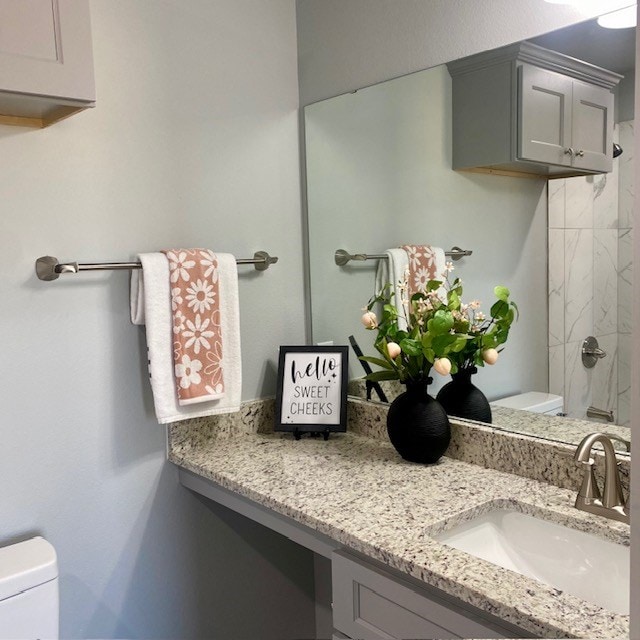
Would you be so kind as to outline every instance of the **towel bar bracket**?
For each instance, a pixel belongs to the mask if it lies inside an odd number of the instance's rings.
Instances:
[[[58,279],[61,274],[72,273],[78,273],[82,271],[125,270],[142,269],[141,262],[115,262],[93,263],[84,263],[72,262],[60,263],[57,258],[50,256],[43,256],[36,260],[35,268],[38,279],[45,281],[50,281]],[[257,251],[252,258],[242,258],[236,260],[237,264],[254,264],[256,270],[263,271],[269,268],[269,266],[278,262],[278,257],[270,256],[266,251]]]

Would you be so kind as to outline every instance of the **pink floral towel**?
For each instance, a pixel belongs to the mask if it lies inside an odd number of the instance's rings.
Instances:
[[[215,254],[205,249],[173,249],[163,251],[169,261],[171,300],[173,319],[173,335],[174,370],[179,405],[185,405],[216,400],[224,396],[224,386],[222,360],[222,339],[220,307],[218,261]]]
[[[424,291],[429,280],[436,280],[444,278],[445,260],[445,255],[442,249],[428,245],[403,245],[402,247],[407,253],[409,264],[408,289],[409,293],[409,298],[416,293]]]

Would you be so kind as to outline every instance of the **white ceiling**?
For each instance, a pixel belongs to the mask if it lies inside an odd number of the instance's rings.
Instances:
[[[595,19],[582,23],[570,26],[530,40],[529,41],[549,49],[560,52],[612,71],[624,74],[635,67],[635,28],[619,29],[606,29],[598,26]]]

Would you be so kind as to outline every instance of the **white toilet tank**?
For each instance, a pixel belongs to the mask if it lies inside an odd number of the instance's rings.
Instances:
[[[562,413],[563,409],[563,397],[558,395],[540,392],[527,392],[492,401],[492,405],[522,410],[549,415],[558,415]]]
[[[7,640],[29,639],[58,640],[59,623],[58,569],[55,548],[40,536],[22,542],[0,548],[0,639]]]

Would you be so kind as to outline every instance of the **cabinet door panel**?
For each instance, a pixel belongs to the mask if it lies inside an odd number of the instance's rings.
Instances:
[[[518,159],[567,166],[571,166],[571,155],[566,151],[570,146],[572,111],[572,80],[559,74],[524,64],[518,70],[518,116],[519,120]]]
[[[57,24],[57,13],[54,3],[50,0],[0,0],[0,53],[4,54],[25,56],[45,60],[56,61],[59,56],[56,40]]]
[[[575,151],[574,166],[578,168],[590,169],[598,171],[612,171],[612,166],[613,94],[606,89],[575,82],[573,90],[573,107],[572,140]]]
[[[87,0],[0,0],[0,91],[5,92],[55,97],[92,103],[95,99],[89,9]]]
[[[335,628],[350,637],[366,640],[387,640],[403,638],[425,639],[432,638],[446,639],[455,638],[507,638],[524,637],[512,631],[508,631],[458,604],[440,597],[439,593],[427,591],[401,579],[395,577],[378,567],[360,560],[343,551],[337,551],[332,556],[333,610]]]

